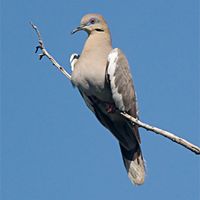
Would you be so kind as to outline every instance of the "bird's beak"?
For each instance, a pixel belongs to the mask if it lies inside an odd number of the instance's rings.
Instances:
[[[71,34],[73,34],[79,31],[84,30],[84,26],[82,25],[79,26],[73,30],[72,30]]]

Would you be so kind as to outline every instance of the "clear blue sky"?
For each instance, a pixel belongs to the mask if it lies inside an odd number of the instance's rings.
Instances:
[[[69,81],[45,58],[40,62],[33,50],[37,44],[36,36],[28,22],[32,21],[37,24],[41,32],[47,48],[61,64],[68,68],[70,54],[74,52],[80,53],[86,37],[84,32],[71,36],[70,31],[79,24],[81,17],[85,14],[93,12],[101,13],[107,20],[112,34],[113,46],[121,48],[125,52],[130,64],[139,101],[140,118],[144,121],[170,131],[200,146],[199,105],[199,20],[199,13],[198,0],[168,0],[96,1],[67,0],[49,1],[2,0],[1,7],[1,127],[1,186],[2,200],[75,200],[132,199],[143,200],[147,199],[178,200],[200,200],[200,176],[199,157],[182,147],[162,137],[140,128],[143,152],[147,165],[147,175],[145,185],[135,188],[130,182],[125,171],[117,142],[106,129],[102,127],[86,107],[77,91],[73,89]]]

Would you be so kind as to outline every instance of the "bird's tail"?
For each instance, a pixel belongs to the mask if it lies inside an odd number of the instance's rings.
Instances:
[[[120,143],[120,147],[124,163],[125,166],[128,174],[128,176],[132,183],[133,183],[136,185],[140,185],[144,183],[145,175],[145,165],[142,154],[139,143],[136,148],[132,150],[126,150]]]

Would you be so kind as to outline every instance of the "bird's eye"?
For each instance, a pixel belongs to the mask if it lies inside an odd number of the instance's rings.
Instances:
[[[90,19],[90,23],[93,24],[95,24],[96,21],[95,18],[91,18],[93,19]]]

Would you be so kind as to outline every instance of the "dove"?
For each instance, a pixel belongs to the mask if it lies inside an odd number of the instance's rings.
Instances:
[[[79,91],[88,107],[95,115],[102,125],[108,129],[114,136],[118,140],[124,164],[128,174],[129,179],[136,185],[140,185],[144,183],[145,177],[145,164],[141,149],[141,141],[137,124],[132,123],[122,116],[119,112],[125,112],[138,119],[138,112],[136,95],[130,70],[128,61],[121,49],[112,47],[111,36],[109,28],[104,18],[99,14],[87,14],[82,18],[79,26],[72,31],[72,34],[81,31],[85,31],[88,36],[85,42],[84,46],[80,55],[76,54],[72,54],[70,58],[72,73],[71,79],[72,83]]]

